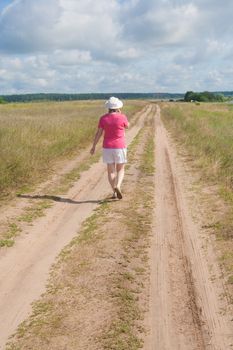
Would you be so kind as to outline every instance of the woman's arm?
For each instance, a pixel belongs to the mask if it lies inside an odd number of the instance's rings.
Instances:
[[[102,136],[103,130],[102,128],[98,128],[98,129],[95,135],[92,148],[91,147],[90,153],[93,155],[95,152],[95,148],[101,136]]]

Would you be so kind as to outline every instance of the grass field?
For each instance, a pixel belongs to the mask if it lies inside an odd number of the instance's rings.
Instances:
[[[82,150],[90,144],[93,138],[97,125],[98,118],[105,113],[104,105],[104,101],[76,101],[74,102],[53,102],[8,104],[0,106],[0,199],[7,197],[12,193],[44,180],[56,160],[63,159],[79,154]],[[124,111],[130,119],[133,114],[143,106],[143,102],[139,101],[126,101]]]
[[[203,169],[208,178],[219,181],[227,187],[229,191],[233,191],[233,111],[232,106],[221,104],[204,104],[200,105],[190,104],[178,104],[168,105],[163,107],[163,119],[166,125],[174,131],[175,131],[176,136],[199,161],[200,165]]]

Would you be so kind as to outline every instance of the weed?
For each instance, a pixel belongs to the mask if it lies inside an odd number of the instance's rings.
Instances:
[[[12,247],[14,244],[14,240],[12,239],[1,239],[0,242],[0,247]]]
[[[9,247],[13,246],[14,242],[14,238],[21,232],[21,229],[17,224],[13,223],[9,223],[7,232],[3,233],[2,235],[2,239],[0,241],[0,247]]]
[[[31,206],[25,209],[24,213],[18,218],[19,223],[20,221],[30,223],[36,219],[40,217],[44,216],[44,211],[52,206],[52,203],[48,200],[44,200],[40,202],[40,203],[33,206]]]

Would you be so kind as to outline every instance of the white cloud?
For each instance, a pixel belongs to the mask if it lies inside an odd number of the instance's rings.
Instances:
[[[61,0],[15,0],[0,13],[0,92],[58,91],[62,92],[121,91],[185,91],[194,87],[213,90],[221,85],[223,89],[232,89],[228,73],[231,66],[233,47],[232,31],[233,27],[231,15],[233,10],[233,1],[225,0],[223,4],[216,0],[149,0],[145,1],[133,0]]]
[[[61,9],[56,0],[42,0],[38,1],[32,0],[19,0],[12,3],[7,9],[7,11],[3,11],[0,18],[0,29],[1,35],[0,48],[2,51],[14,53],[25,53],[29,52],[47,50],[55,45],[55,30],[59,17],[61,14]]]
[[[176,44],[178,45],[187,40],[194,38],[195,30],[195,26],[198,20],[198,9],[193,4],[189,4],[180,6],[171,6],[168,2],[166,5],[161,3],[152,12],[150,7],[143,10],[146,11],[142,14],[138,13],[131,21],[127,21],[127,18],[132,16],[130,12],[127,14],[125,28],[126,36],[131,40],[135,41],[136,43],[141,42],[145,45],[149,45],[153,47],[168,46]]]
[[[90,63],[92,58],[91,59],[91,55],[89,51],[71,50],[68,51],[68,55],[66,50],[55,50],[53,54],[50,57],[51,64],[63,66],[75,66],[79,64],[83,64]]]

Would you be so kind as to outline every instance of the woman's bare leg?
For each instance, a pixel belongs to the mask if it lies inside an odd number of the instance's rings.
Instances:
[[[107,164],[108,178],[108,180],[114,192],[116,185],[116,167],[115,163],[111,163],[113,164]]]
[[[116,178],[116,186],[120,191],[122,183],[124,177],[125,171],[125,164],[123,163],[119,163],[121,164],[116,164],[117,177]]]

